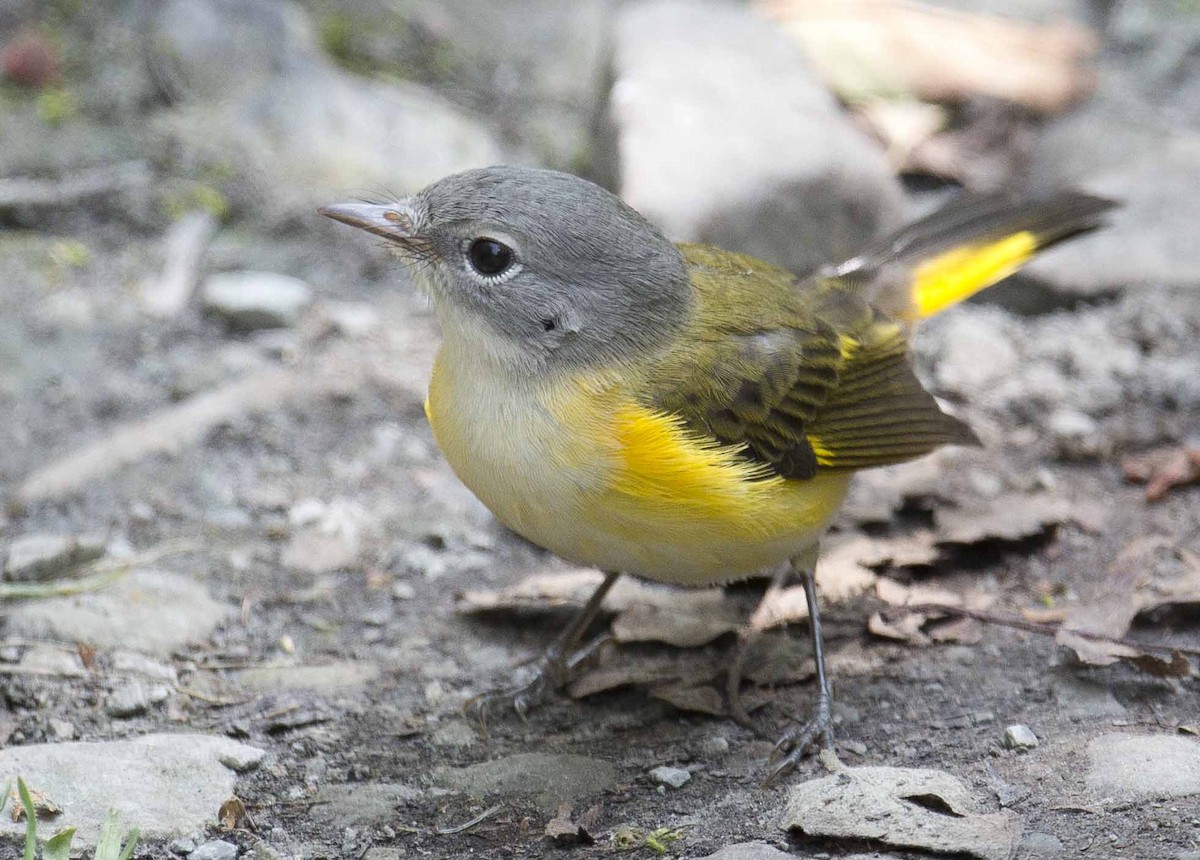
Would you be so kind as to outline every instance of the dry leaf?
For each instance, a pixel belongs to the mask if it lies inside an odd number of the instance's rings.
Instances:
[[[685,679],[697,684],[712,681],[724,673],[719,655],[708,649],[665,654],[641,655],[614,665],[605,665],[589,670],[569,684],[567,691],[571,697],[577,699],[625,686],[658,686]]]
[[[667,703],[680,710],[717,716],[728,716],[729,712],[724,695],[712,685],[696,685],[688,681],[654,688],[649,691],[650,695]],[[746,690],[740,695],[742,707],[748,713],[765,706],[774,698],[770,691],[754,687]]]
[[[993,15],[955,11],[907,0],[759,0],[758,6],[799,41],[824,81],[845,101],[855,102],[874,97],[915,97],[923,101],[960,102],[982,96],[1009,102],[1043,113],[1057,113],[1088,94],[1094,86],[1095,75],[1086,62],[1097,51],[1098,41],[1090,30],[1068,22],[1033,24]]]
[[[218,813],[218,819],[225,830],[231,831],[240,828],[246,817],[246,805],[238,796],[232,796],[222,803]]]
[[[965,784],[949,774],[930,770],[883,767],[843,768],[828,776],[800,783],[790,790],[782,827],[798,830],[810,837],[862,840],[889,846],[919,848],[940,854],[967,855],[985,860],[1007,860],[1015,854],[1022,827],[1020,817],[1010,811],[988,814],[977,812],[977,803]]]
[[[1122,462],[1122,469],[1127,480],[1146,484],[1145,496],[1148,501],[1157,501],[1164,497],[1175,487],[1200,481],[1200,443],[1162,448],[1136,456],[1126,457]]]
[[[1109,640],[1122,639],[1139,615],[1171,605],[1200,604],[1200,559],[1186,549],[1175,550],[1175,554],[1184,562],[1184,573],[1167,581],[1155,580],[1156,556],[1171,548],[1171,542],[1162,536],[1147,536],[1135,540],[1125,547],[1109,567],[1100,591],[1096,596],[1072,609],[1056,637],[1057,642],[1068,649],[1079,662],[1085,665],[1101,667],[1122,661],[1158,677],[1188,677],[1192,666],[1185,655],[1175,651],[1165,656],[1160,651],[1148,652],[1132,643],[1097,640],[1081,636],[1081,632],[1105,637]]]
[[[656,600],[654,604],[634,604],[621,611],[612,623],[612,632],[618,642],[654,641],[685,648],[697,647],[706,644],[727,633],[736,632],[742,623],[744,612],[741,606],[726,596],[723,590],[711,589],[702,591],[672,591],[666,600]]]
[[[935,513],[936,535],[939,543],[969,545],[991,540],[1020,541],[1042,534],[1052,527],[1071,519],[1071,504],[1065,499],[1047,494],[1035,495],[1010,493],[1002,495],[980,507],[972,509],[940,509]]]
[[[61,814],[63,810],[50,797],[40,790],[26,786],[34,807],[35,815],[38,819],[52,817]],[[25,808],[19,796],[17,789],[13,787],[9,794],[9,800],[11,807],[11,814],[13,822],[19,822],[25,818]]]

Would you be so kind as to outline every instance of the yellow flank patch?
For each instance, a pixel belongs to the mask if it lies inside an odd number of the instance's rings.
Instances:
[[[953,248],[921,263],[915,269],[912,288],[913,308],[916,316],[922,318],[931,316],[967,298],[1013,273],[1038,250],[1038,240],[1032,232],[1022,231],[988,244],[976,244]]]
[[[771,475],[769,469],[740,457],[740,446],[725,445],[690,434],[680,417],[628,403],[614,415],[617,446],[624,461],[617,490],[634,498],[651,502],[669,502],[687,517],[715,518],[737,515],[770,485],[783,480]]]

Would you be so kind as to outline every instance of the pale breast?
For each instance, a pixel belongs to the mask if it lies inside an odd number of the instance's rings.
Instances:
[[[844,496],[848,479],[842,475],[821,477],[810,481],[748,480],[750,467],[731,451],[693,438],[676,420],[631,403],[616,384],[597,378],[534,384],[473,360],[470,354],[444,348],[436,361],[427,407],[436,440],[458,476],[502,522],[521,535],[572,562],[678,584],[703,585],[740,578],[802,552],[817,539]]]

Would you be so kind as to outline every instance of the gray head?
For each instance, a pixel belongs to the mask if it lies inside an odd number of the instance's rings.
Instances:
[[[452,175],[393,205],[342,204],[321,208],[320,213],[391,240],[406,263],[431,292],[447,335],[479,333],[478,348],[496,353],[495,357],[537,372],[565,365],[579,366],[626,357],[658,343],[685,315],[690,294],[684,263],[676,247],[634,210],[595,184],[561,172],[495,166]]]

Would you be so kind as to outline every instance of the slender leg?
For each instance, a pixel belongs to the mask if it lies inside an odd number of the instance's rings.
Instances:
[[[778,778],[790,772],[809,751],[821,747],[834,752],[834,742],[832,730],[832,696],[827,677],[824,658],[822,631],[815,585],[815,565],[817,553],[815,547],[812,552],[792,560],[792,568],[802,577],[810,619],[810,628],[818,686],[816,707],[812,718],[804,724],[797,722],[790,726],[779,739],[768,761],[768,773],[763,785],[768,785]]]
[[[469,700],[464,709],[478,718],[485,728],[487,712],[492,705],[502,703],[510,705],[523,720],[529,710],[545,701],[548,695],[569,682],[574,671],[610,639],[607,634],[602,634],[580,648],[580,641],[598,614],[604,599],[621,574],[614,572],[606,572],[603,580],[569,624],[539,660],[537,672],[533,679],[523,686],[486,692]]]

